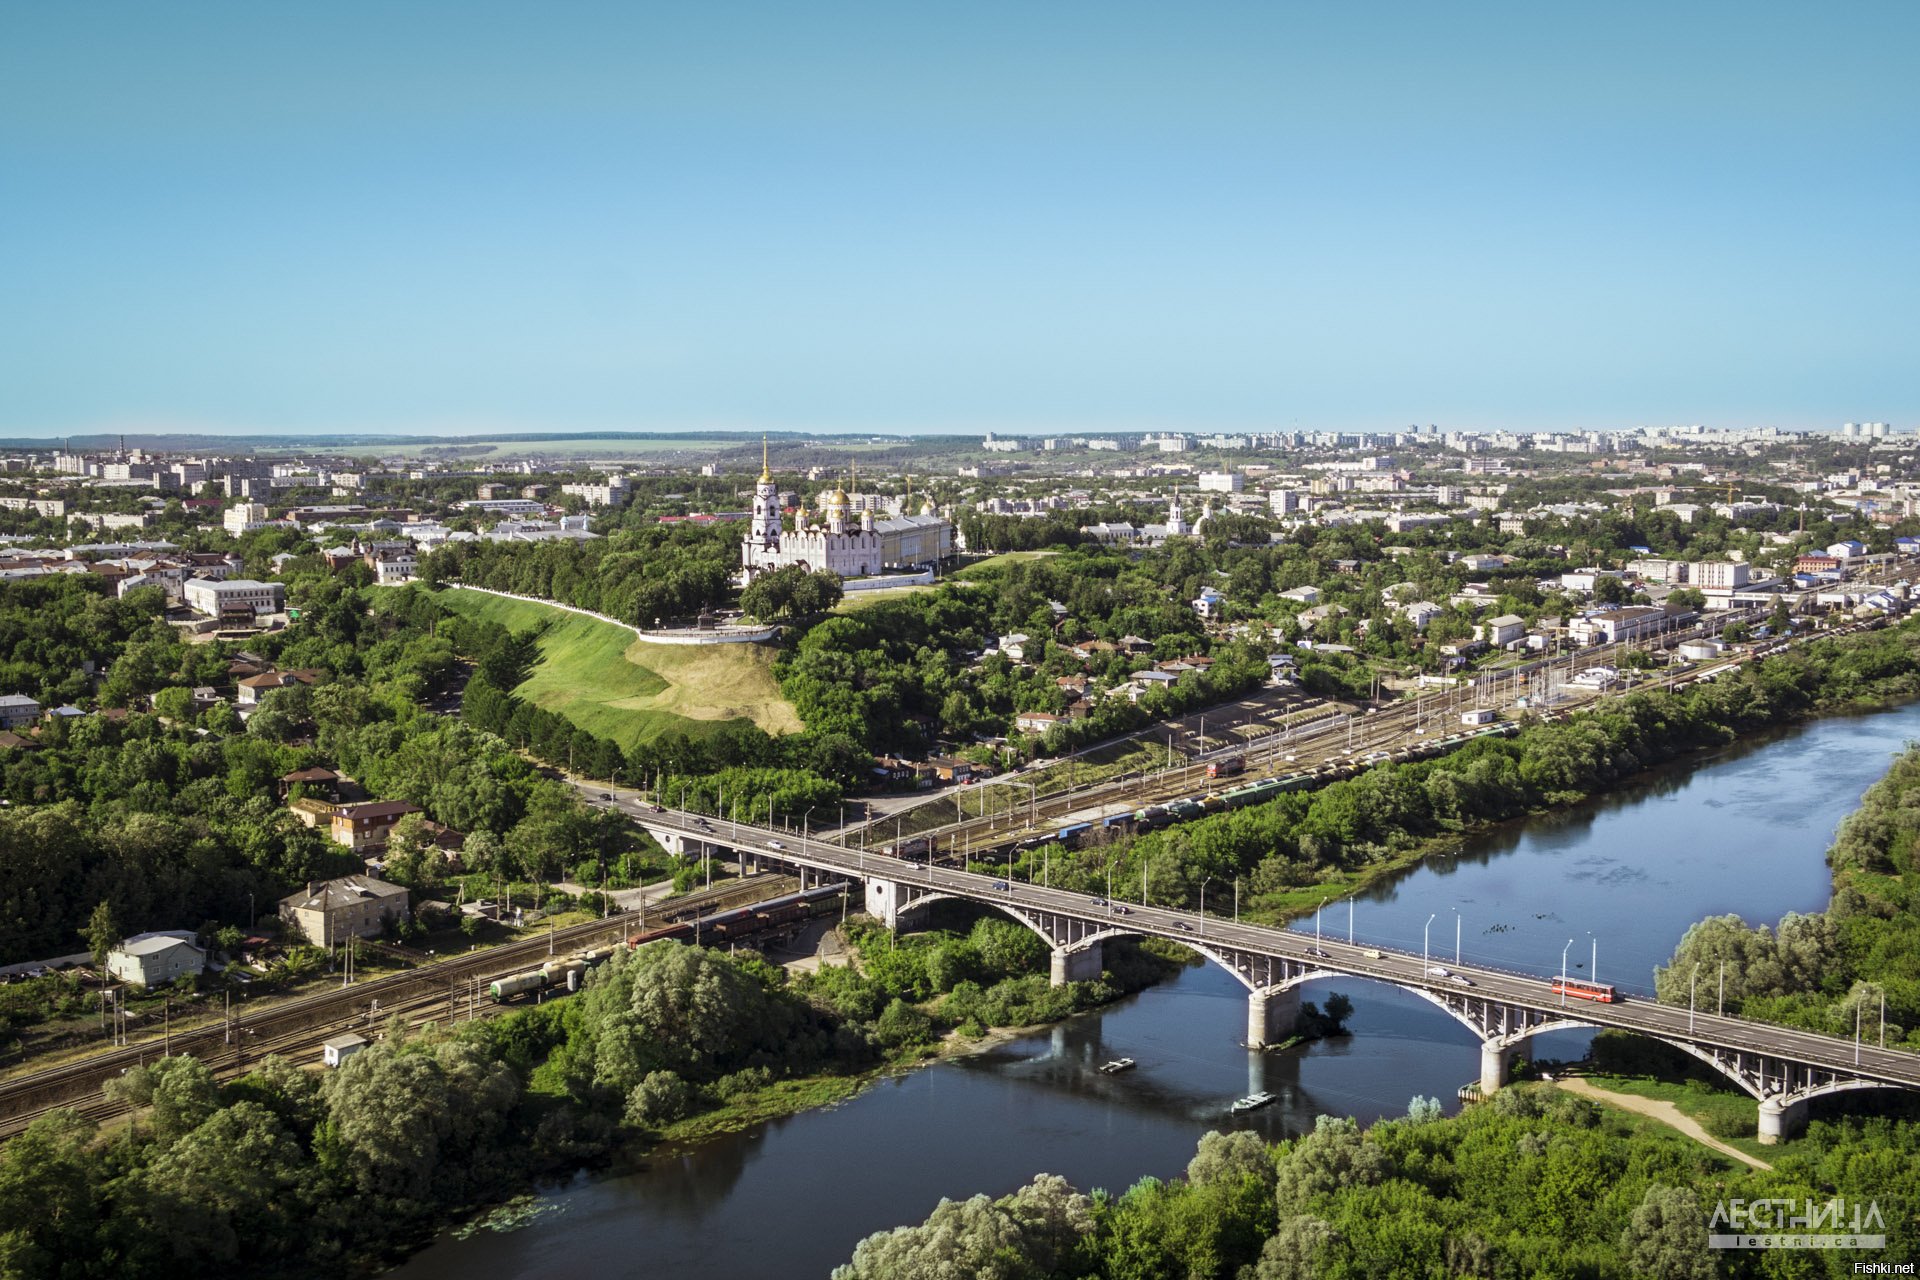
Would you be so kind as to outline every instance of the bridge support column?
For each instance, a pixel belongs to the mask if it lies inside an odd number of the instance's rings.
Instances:
[[[1483,1096],[1490,1094],[1507,1084],[1510,1078],[1511,1063],[1515,1060],[1531,1060],[1531,1040],[1522,1040],[1512,1044],[1503,1044],[1498,1041],[1484,1041],[1481,1048],[1480,1088]]]
[[[1103,970],[1103,949],[1101,943],[1095,942],[1075,949],[1054,949],[1051,955],[1050,981],[1052,986],[1058,987],[1073,982],[1098,980]]]
[[[899,914],[899,886],[893,882],[877,879],[867,879],[865,883],[865,911],[891,929],[897,927]]]
[[[1807,1117],[1807,1101],[1786,1103],[1777,1098],[1766,1098],[1759,1103],[1757,1136],[1760,1144],[1775,1145],[1787,1140],[1803,1131]]]
[[[1257,1049],[1285,1039],[1294,1032],[1299,1012],[1298,988],[1253,990],[1249,996],[1246,1048]]]

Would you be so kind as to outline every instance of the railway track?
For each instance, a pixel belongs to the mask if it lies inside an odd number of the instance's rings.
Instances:
[[[1481,675],[1473,685],[1419,695],[1367,713],[1332,711],[1315,721],[1198,752],[1179,765],[1135,777],[1099,783],[1033,798],[1006,813],[968,819],[920,832],[916,838],[932,838],[940,849],[980,852],[1002,848],[1043,831],[1053,820],[1122,803],[1136,808],[1189,796],[1215,785],[1206,775],[1206,762],[1234,755],[1247,757],[1245,781],[1326,767],[1361,769],[1369,756],[1424,745],[1458,732],[1458,713],[1482,705],[1495,707],[1511,703],[1527,681],[1549,666],[1572,676],[1597,666],[1615,666],[1628,650],[1645,647],[1647,641],[1628,641],[1585,649]],[[1720,613],[1695,625],[1653,638],[1653,644],[1666,650],[1693,638],[1715,636],[1733,622],[1750,622],[1761,615],[1757,608]],[[1687,674],[1686,682],[1709,679],[1746,661],[1751,655],[1743,654],[1702,664]],[[1856,623],[1807,634],[1800,642],[1852,632],[1871,624]]]
[[[470,1013],[476,1011],[485,981],[519,971],[546,956],[624,937],[634,922],[622,916],[557,930],[547,938],[528,939],[445,960],[426,967],[292,1000],[216,1023],[93,1054],[68,1063],[0,1081],[0,1138],[12,1136],[41,1114],[59,1106],[71,1106],[85,1114],[111,1114],[119,1108],[102,1100],[101,1090],[106,1081],[170,1053],[194,1056],[235,1075],[268,1054],[312,1046],[343,1030],[425,1010],[456,1012],[463,993]]]

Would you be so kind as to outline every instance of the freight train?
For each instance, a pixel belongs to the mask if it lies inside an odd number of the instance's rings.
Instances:
[[[830,910],[847,891],[846,884],[834,884],[814,887],[756,904],[711,913],[693,921],[683,921],[629,936],[629,947],[666,939],[734,941],[768,930],[799,922]]]
[[[1144,833],[1184,821],[1267,802],[1286,792],[1322,786],[1356,776],[1382,760],[1404,763],[1440,755],[1479,736],[1508,736],[1518,729],[1513,723],[1496,723],[1479,729],[1425,740],[1390,752],[1376,751],[1367,758],[1331,763],[1315,769],[1151,804],[1129,813],[1111,815],[1094,822],[1081,822],[1022,839],[1016,847],[1028,851],[1056,842],[1070,849],[1080,846],[1095,831],[1117,834]],[[1244,772],[1245,758],[1239,758],[1239,768],[1231,761],[1225,761],[1229,775]]]

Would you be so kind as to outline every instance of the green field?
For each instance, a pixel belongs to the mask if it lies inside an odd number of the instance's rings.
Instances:
[[[733,722],[748,721],[773,734],[797,732],[804,726],[782,695],[772,673],[772,652],[756,644],[685,646],[649,644],[612,625],[539,604],[450,588],[436,593],[436,598],[461,615],[495,621],[518,634],[549,623],[539,642],[540,658],[531,675],[514,692],[592,732],[630,747],[676,732],[699,738]]]

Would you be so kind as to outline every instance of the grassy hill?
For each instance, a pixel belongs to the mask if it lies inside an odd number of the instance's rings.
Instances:
[[[467,616],[487,619],[520,633],[550,624],[539,641],[540,659],[530,677],[513,692],[588,729],[628,747],[679,731],[697,738],[735,721],[748,720],[770,733],[795,732],[804,726],[782,696],[771,671],[772,653],[758,645],[681,646],[649,644],[612,625],[544,605],[461,590],[442,590],[435,595],[446,607]]]

